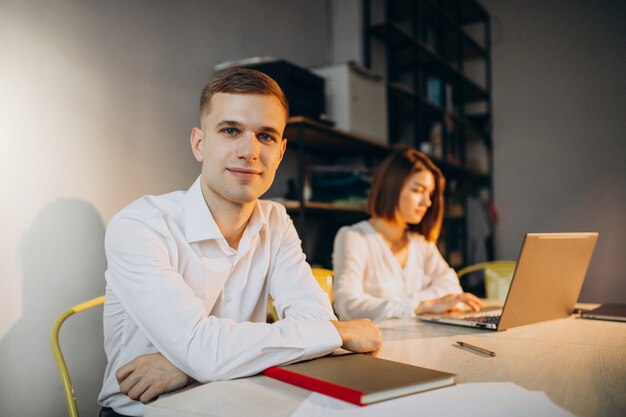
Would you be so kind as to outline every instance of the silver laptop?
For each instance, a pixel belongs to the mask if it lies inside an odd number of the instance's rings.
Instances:
[[[506,300],[501,309],[484,309],[477,313],[461,313],[427,314],[418,316],[420,320],[432,322],[475,327],[499,331],[522,325],[569,316],[572,312],[579,295],[599,233],[592,233],[530,233],[525,236]]]

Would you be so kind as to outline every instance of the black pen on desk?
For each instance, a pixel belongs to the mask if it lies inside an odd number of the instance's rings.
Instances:
[[[460,341],[455,342],[462,347],[470,349],[490,356],[495,357],[496,356],[495,352],[464,342]]]

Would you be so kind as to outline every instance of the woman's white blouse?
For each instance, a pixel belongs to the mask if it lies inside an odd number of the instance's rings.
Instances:
[[[390,249],[368,221],[363,221],[354,225],[341,228],[335,237],[333,257],[334,285],[334,309],[341,320],[364,318],[380,321],[393,317],[408,317],[415,316],[414,310],[421,301],[437,298],[452,293],[462,292],[456,273],[444,260],[435,244],[416,233],[409,235],[408,257],[404,269]]]

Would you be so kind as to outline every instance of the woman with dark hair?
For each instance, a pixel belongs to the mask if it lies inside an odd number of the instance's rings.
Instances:
[[[380,165],[375,173],[368,201],[368,210],[371,218],[351,226],[342,227],[335,238],[333,258],[335,311],[341,319],[369,318],[378,321],[393,317],[408,317],[424,313],[438,313],[453,309],[459,302],[478,312],[483,303],[474,295],[463,292],[455,272],[448,265],[441,255],[436,245],[443,218],[443,195],[445,180],[441,172],[426,155],[412,148],[396,148]]]

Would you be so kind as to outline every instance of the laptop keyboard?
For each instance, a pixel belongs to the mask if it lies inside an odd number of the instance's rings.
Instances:
[[[476,316],[464,317],[464,320],[480,323],[490,323],[497,324],[499,321],[501,316],[499,315],[485,315],[481,316]]]

